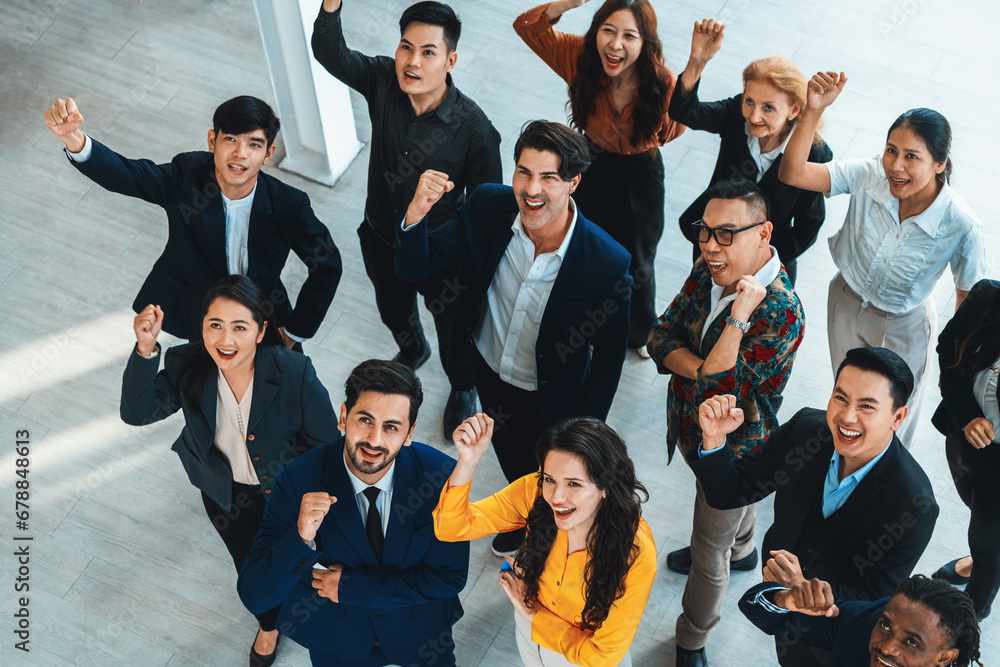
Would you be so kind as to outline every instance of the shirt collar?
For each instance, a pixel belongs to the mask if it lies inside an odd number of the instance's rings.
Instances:
[[[229,209],[231,207],[247,207],[252,205],[255,193],[260,180],[260,176],[258,173],[258,177],[254,184],[254,187],[248,195],[242,198],[234,200],[227,197],[222,193],[222,197],[225,209]]]
[[[434,109],[421,115],[426,116],[437,115],[444,123],[450,123],[457,106],[459,92],[453,81],[450,73],[446,75],[446,83],[448,90],[444,99],[440,105]],[[412,105],[409,101],[408,95],[400,88],[398,82],[394,89],[396,94],[406,98],[406,103],[413,112]]]
[[[542,254],[553,255],[561,260],[564,259],[572,236],[574,232],[578,217],[578,212],[574,201],[570,197],[569,202],[569,208],[572,214],[570,225],[559,247],[554,252]],[[515,236],[519,238],[522,242],[533,243],[525,231],[519,213],[515,218],[511,226]]]
[[[744,124],[744,130],[748,140],[748,145],[752,154],[756,153],[772,161],[780,154],[784,151],[791,137],[791,131],[786,137],[780,146],[766,153],[761,153],[759,139],[751,135],[745,122]]]
[[[772,257],[753,275],[765,288],[777,279],[780,273],[781,267],[781,262],[776,250],[773,246],[769,246]],[[726,301],[735,300],[737,294],[735,292],[727,297],[722,297],[722,293],[726,286],[722,286],[718,285],[712,281],[711,303],[717,303],[721,300]]]
[[[887,445],[882,451],[866,464],[850,475],[845,476],[844,480],[839,480],[839,465],[840,455],[834,450],[832,457],[830,466],[832,475],[834,480],[838,480],[840,485],[850,479],[854,480],[855,484],[859,484],[884,455],[889,448]]]
[[[347,447],[345,438],[344,457],[345,467],[355,495],[356,496],[364,492],[369,486],[373,486],[384,492],[389,493],[392,488],[392,481],[394,476],[395,460],[390,465],[387,474],[382,477],[378,482],[370,485],[357,477],[350,467],[347,462]]]
[[[933,202],[926,210],[908,220],[916,225],[930,237],[936,238],[939,229],[944,220],[944,213],[953,201],[954,191],[949,184],[945,183]],[[868,195],[881,204],[892,213],[898,223],[902,223],[899,217],[899,201],[892,196],[888,178],[883,171],[881,179],[867,191]],[[875,159],[881,167],[881,156],[877,156]]]

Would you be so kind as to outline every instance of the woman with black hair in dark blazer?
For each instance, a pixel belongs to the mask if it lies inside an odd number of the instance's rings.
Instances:
[[[670,117],[692,129],[717,133],[721,139],[717,162],[708,186],[724,180],[746,179],[756,182],[769,201],[768,219],[773,224],[772,242],[794,287],[796,276],[796,259],[814,243],[825,218],[824,195],[784,184],[777,178],[783,151],[798,116],[806,105],[807,80],[797,66],[786,57],[774,56],[754,60],[743,71],[743,91],[734,97],[713,102],[701,102],[697,94],[701,76],[707,64],[721,48],[725,25],[712,19],[706,19],[694,25],[690,58],[668,107]],[[695,260],[701,253],[693,224],[700,221],[708,200],[706,189],[681,215],[679,221],[682,233],[692,243]],[[829,162],[834,157],[826,143],[815,133],[807,161],[819,163]]]
[[[991,605],[1000,587],[1000,483],[1000,404],[998,397],[998,377],[1000,373],[1000,280],[981,280],[976,284],[939,337],[937,349],[941,371],[941,391],[943,399],[932,419],[933,423],[946,437],[946,453],[953,478],[960,496],[971,512],[968,536],[971,555],[948,563],[932,575],[955,584],[968,583],[966,590],[972,600],[980,621],[990,613]]]
[[[165,315],[159,306],[149,305],[134,318],[137,343],[124,372],[120,413],[127,424],[143,425],[162,420],[182,409],[186,424],[172,448],[177,452],[192,484],[200,489],[207,514],[228,548],[238,572],[241,568],[262,520],[267,494],[280,468],[303,452],[338,438],[338,420],[325,387],[321,384],[308,357],[283,347],[265,317],[267,302],[259,287],[251,279],[239,274],[227,276],[210,288],[201,307],[202,340],[171,348],[164,354],[164,369],[158,372],[160,348],[156,341]],[[250,665],[266,667],[274,661],[278,638],[275,624],[280,607],[257,616],[260,627],[250,651]],[[269,334],[274,340],[263,344]]]

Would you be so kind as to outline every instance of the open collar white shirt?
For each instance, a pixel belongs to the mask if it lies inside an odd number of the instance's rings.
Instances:
[[[751,156],[757,168],[756,182],[759,183],[764,174],[768,171],[777,159],[783,152],[791,136],[791,131],[779,146],[771,151],[764,153],[761,152],[760,142],[758,138],[751,135],[748,127],[744,123],[744,129],[748,139],[748,145]]]
[[[561,244],[554,252],[542,253],[535,257],[535,246],[525,231],[519,213],[512,225],[513,235],[497,268],[487,294],[487,310],[473,336],[477,348],[488,365],[504,382],[529,391],[538,390],[535,348],[541,322],[548,300],[577,224],[577,208],[570,199],[571,222]]]
[[[725,297],[721,296],[726,286],[720,286],[713,283],[710,294],[710,311],[702,328],[700,344],[702,343],[711,325],[721,314],[729,303],[736,300],[737,292]],[[766,289],[779,275],[782,265],[775,248],[770,246],[771,257],[766,264],[753,275]]]

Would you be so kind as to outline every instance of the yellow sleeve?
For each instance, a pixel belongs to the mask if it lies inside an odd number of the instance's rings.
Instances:
[[[443,541],[466,541],[501,532],[506,532],[525,527],[528,514],[538,493],[537,473],[532,473],[515,481],[501,491],[475,503],[469,503],[470,483],[454,488],[449,481],[442,490],[438,504],[433,511],[436,537]]]
[[[532,622],[532,640],[545,647],[562,654],[572,663],[589,667],[614,667],[620,663],[632,644],[647,603],[657,570],[657,558],[655,545],[646,521],[642,519],[636,536],[640,551],[626,577],[625,594],[614,603],[607,618],[597,631],[587,631],[555,614],[544,607],[540,607]]]
[[[513,25],[515,30],[529,48],[537,55],[558,75],[569,84],[575,75],[577,59],[583,47],[583,37],[554,30],[548,19],[543,15],[550,3],[546,3],[527,11],[516,18]]]

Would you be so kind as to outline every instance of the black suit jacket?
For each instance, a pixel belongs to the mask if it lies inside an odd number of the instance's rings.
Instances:
[[[826,529],[804,544],[800,538],[813,526],[805,526],[809,513],[822,489],[835,450],[824,410],[803,409],[772,433],[762,447],[736,461],[724,453],[714,453],[698,458],[698,448],[688,453],[688,460],[703,488],[709,505],[718,509],[731,509],[755,503],[774,492],[774,522],[764,537],[762,548],[766,558],[771,550],[784,549],[797,554],[806,578],[820,578],[831,583],[836,599],[871,600],[892,595],[899,584],[909,576],[930,540],[939,510],[927,475],[895,436],[883,456],[850,495],[846,502],[828,518]]]
[[[256,353],[251,410],[246,422],[247,449],[263,490],[268,494],[279,468],[303,452],[339,438],[338,419],[326,389],[319,380],[308,357],[280,346],[258,345]],[[178,454],[192,484],[223,507],[230,507],[232,500],[232,472],[225,458],[214,445],[218,386],[218,371],[213,367],[204,384],[198,413],[188,401],[185,369],[190,361],[202,352],[202,343],[190,343],[168,349],[164,356],[164,369],[157,374],[160,355],[147,359],[132,351],[124,372],[120,413],[126,423],[139,426],[165,419],[180,409],[184,414],[185,426],[171,448]]]
[[[694,90],[686,99],[678,91],[670,99],[669,116],[693,129],[707,131],[720,135],[721,141],[716,165],[709,184],[739,178],[756,181],[757,168],[749,149],[742,110],[742,95],[714,102],[699,102],[697,83]],[[777,175],[783,155],[779,155],[757,184],[768,199],[770,220],[774,227],[771,241],[783,262],[793,260],[807,250],[815,241],[825,217],[825,206],[823,194],[792,187],[780,181]],[[691,243],[698,243],[691,225],[701,218],[709,198],[703,192],[681,215],[679,221],[682,233]],[[808,162],[825,163],[833,159],[833,153],[823,141],[812,145],[808,158]]]
[[[970,334],[973,321],[987,308],[991,307],[1000,288],[1000,281],[985,279],[976,283],[965,300],[939,336],[937,348],[941,372],[940,390],[943,398],[931,421],[939,431],[946,435],[960,431],[973,419],[985,417],[984,413],[973,392],[974,377],[977,372],[986,368],[1000,355],[1000,332],[990,331],[977,337],[968,348],[965,361],[974,354],[982,363],[973,365],[982,367],[963,374],[962,369],[954,367],[960,341]]]
[[[449,639],[447,632],[464,613],[457,595],[466,584],[469,561],[469,543],[446,543],[435,538],[432,511],[455,463],[453,458],[417,441],[402,448],[395,460],[391,502],[381,563],[370,545],[344,461],[344,438],[303,455],[285,467],[277,480],[258,533],[238,579],[238,589],[242,602],[255,614],[283,605],[276,627],[293,640],[313,650],[333,654],[354,664],[369,655],[376,639],[389,660],[408,666],[415,655],[425,664],[434,664],[433,658]],[[322,490],[337,498],[317,530],[315,552],[300,538],[296,526],[303,494]],[[312,568],[315,563],[343,565],[336,603],[318,596],[312,585]]]
[[[209,287],[229,273],[226,256],[225,215],[220,189],[215,177],[213,155],[207,152],[180,153],[168,165],[125,158],[92,139],[93,153],[86,162],[69,161],[79,171],[105,189],[160,205],[167,213],[169,232],[167,243],[137,295],[132,307],[137,313],[150,304],[160,305],[164,312],[163,330],[180,338],[196,339],[201,337],[200,306]],[[248,229],[248,274],[262,289],[274,308],[274,323],[303,338],[314,336],[332,301],[342,273],[341,256],[326,227],[315,217],[306,194],[261,171],[258,177]],[[309,276],[301,288],[294,310],[280,276],[290,251],[294,251],[308,267]]]
[[[631,278],[628,273],[630,254],[597,225],[578,215],[575,230],[544,310],[535,349],[538,379],[538,394],[543,417],[549,425],[569,416],[591,416],[605,420],[616,392],[627,347]],[[426,220],[405,231],[396,223],[396,273],[401,280],[420,281],[459,260],[457,311],[451,344],[452,354],[456,356],[484,315],[488,290],[513,234],[511,226],[519,212],[511,186],[485,184],[478,187],[455,216],[437,228],[429,231]]]

